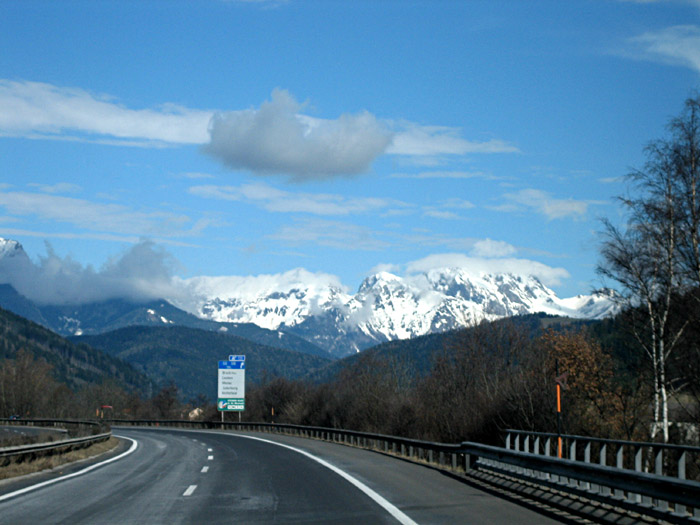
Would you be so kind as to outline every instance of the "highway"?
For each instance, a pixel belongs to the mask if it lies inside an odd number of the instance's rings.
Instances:
[[[113,428],[113,433],[124,438],[125,446],[118,452],[122,457],[78,475],[85,465],[65,469],[74,477],[61,478],[55,473],[0,484],[0,522],[4,524],[48,523],[92,524],[167,523],[325,523],[329,524],[418,523],[464,523],[545,524],[557,521],[479,490],[432,469],[375,453],[335,444],[293,437],[255,433],[119,428]],[[32,485],[39,482],[50,483],[32,491]]]

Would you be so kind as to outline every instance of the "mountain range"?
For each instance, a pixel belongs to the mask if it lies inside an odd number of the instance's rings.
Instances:
[[[539,312],[582,319],[598,319],[614,314],[617,308],[613,291],[607,290],[592,294],[562,299],[535,277],[503,273],[470,272],[464,268],[444,267],[402,277],[388,272],[377,272],[364,280],[355,294],[350,293],[332,276],[325,276],[298,269],[276,276],[236,277],[197,277],[186,280],[172,279],[171,287],[163,290],[160,297],[123,297],[114,289],[110,298],[80,303],[71,302],[47,304],[33,300],[18,291],[14,281],[27,283],[26,275],[35,268],[18,242],[0,239],[0,306],[43,325],[62,335],[97,334],[128,326],[141,325],[159,326],[178,325],[239,336],[264,345],[307,353],[326,358],[350,355],[380,343],[447,331],[471,325],[480,321]],[[42,274],[45,283],[51,284],[46,275]]]
[[[541,313],[583,319],[600,319],[614,314],[617,310],[614,291],[603,290],[593,294],[561,299],[534,276],[525,277],[512,274],[471,274],[463,268],[440,268],[404,278],[387,272],[380,272],[366,278],[355,294],[348,294],[332,282],[322,285],[305,270],[290,271],[281,283],[251,291],[249,287],[233,288],[221,285],[221,278],[200,277],[190,282],[203,299],[192,309],[200,317],[222,322],[250,322],[269,329],[283,330],[312,342],[340,358],[384,342],[443,332],[469,326],[481,321],[534,313]]]

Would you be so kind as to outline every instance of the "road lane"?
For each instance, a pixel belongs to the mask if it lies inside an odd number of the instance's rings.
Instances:
[[[395,517],[351,483],[320,463],[292,450],[267,442],[271,440],[300,449],[342,470],[377,493],[418,523],[556,523],[543,516],[475,489],[430,469],[392,458],[344,446],[292,437],[262,434],[129,428],[113,431],[139,441],[139,447],[129,456],[91,472],[0,503],[0,523],[270,523],[311,523],[348,524],[397,523]],[[0,493],[11,491],[11,487],[1,486]]]
[[[114,432],[138,440],[140,446],[130,456],[84,475],[51,485],[0,503],[0,520],[3,524],[50,523],[263,523],[274,521],[284,523],[396,523],[384,510],[344,480],[323,467],[294,452],[257,441],[213,434],[129,429]],[[203,466],[209,466],[208,472],[202,473]]]

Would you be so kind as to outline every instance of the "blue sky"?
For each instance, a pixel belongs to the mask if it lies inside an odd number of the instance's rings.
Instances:
[[[231,0],[108,2],[0,1],[0,236],[19,240],[36,264],[102,272],[146,244],[175,276],[275,274],[298,268],[335,275],[352,291],[376,268],[401,274],[430,265],[454,264],[535,274],[564,298],[601,286],[595,272],[601,216],[620,220],[614,197],[626,191],[620,177],[644,163],[644,145],[664,135],[665,126],[698,87],[700,68],[700,1],[437,1]]]

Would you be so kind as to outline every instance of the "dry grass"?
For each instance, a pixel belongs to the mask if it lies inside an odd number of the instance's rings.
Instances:
[[[58,454],[51,456],[40,457],[33,461],[24,461],[20,463],[11,463],[6,466],[0,467],[0,480],[12,478],[59,467],[66,464],[84,460],[103,454],[113,449],[119,444],[119,440],[112,436],[109,440],[81,449],[62,454]]]

